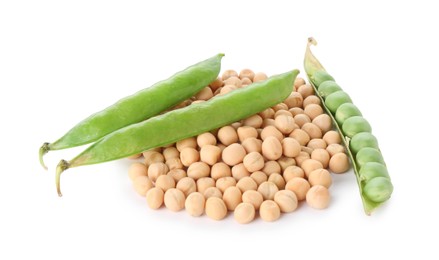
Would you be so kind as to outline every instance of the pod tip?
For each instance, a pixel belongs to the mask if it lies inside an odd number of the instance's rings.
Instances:
[[[46,170],[48,169],[44,162],[43,158],[45,154],[47,154],[50,150],[50,143],[46,142],[40,147],[39,152],[39,160],[42,167]]]
[[[312,37],[309,37],[308,40],[308,44],[309,46],[312,45],[316,46],[317,45],[317,41]]]

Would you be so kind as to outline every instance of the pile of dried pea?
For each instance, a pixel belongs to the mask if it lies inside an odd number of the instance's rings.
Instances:
[[[191,216],[201,216],[204,212],[210,219],[221,220],[227,216],[228,211],[233,211],[236,221],[243,224],[251,222],[258,212],[261,219],[265,221],[276,221],[282,213],[293,212],[302,200],[312,208],[321,209],[328,207],[330,200],[329,188],[333,182],[329,171],[341,174],[350,168],[349,159],[344,150],[339,132],[332,130],[332,120],[323,110],[319,97],[315,96],[313,87],[305,83],[304,79],[298,77],[294,84],[294,90],[285,101],[250,117],[212,131],[179,141],[171,145],[146,151],[130,158],[135,159],[143,155],[144,162],[134,162],[129,169],[129,176],[137,193],[145,197],[149,208],[158,209],[163,205],[173,211],[186,210]],[[238,73],[233,70],[228,70],[189,100],[184,101],[174,109],[205,101],[217,95],[221,95],[255,82],[264,81],[268,77],[263,73],[255,73],[247,68]]]

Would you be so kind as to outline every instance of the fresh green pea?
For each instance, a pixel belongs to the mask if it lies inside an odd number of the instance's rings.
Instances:
[[[351,139],[349,143],[349,145],[351,150],[354,154],[358,153],[359,150],[365,147],[369,147],[377,149],[379,149],[378,142],[375,136],[372,134],[368,132],[362,132],[355,134]]]
[[[114,131],[129,125],[143,121],[164,111],[191,97],[217,78],[221,65],[221,60],[224,54],[218,54],[218,55],[193,65],[165,80],[161,81],[130,96],[124,98],[103,110],[93,114],[76,125],[63,136],[53,143],[44,143],[40,149],[39,154],[40,164],[47,169],[43,160],[43,155],[52,150],[57,150],[79,146],[93,142]]]
[[[349,118],[355,116],[362,116],[362,114],[360,111],[354,104],[350,103],[345,103],[341,105],[340,106],[336,111],[335,116],[335,118],[336,120],[339,125],[343,125],[344,121]]]
[[[323,82],[328,81],[335,81],[334,78],[325,71],[323,70],[319,70],[315,72],[311,79],[315,86],[316,86],[318,90],[320,86]]]
[[[360,149],[355,158],[358,167],[359,167],[360,170],[362,166],[368,162],[376,162],[385,165],[384,159],[383,159],[382,155],[379,150],[378,150],[374,148],[366,147],[361,149]]]
[[[325,98],[329,95],[337,91],[343,90],[342,89],[336,82],[329,80],[321,83],[318,89],[318,93],[319,93],[321,97]]]
[[[376,162],[366,162],[361,168],[359,172],[362,181],[367,182],[372,179],[376,177],[383,177],[390,178],[387,169],[383,164]]]
[[[365,132],[371,132],[372,130],[370,125],[366,119],[365,119],[361,116],[354,116],[347,119],[346,119],[342,126],[342,130],[345,136],[347,136],[351,138],[358,133]]]
[[[61,197],[60,186],[60,176],[63,171],[69,168],[105,162],[122,158],[153,148],[167,145],[183,139],[203,133],[237,121],[264,110],[285,100],[292,92],[295,79],[299,70],[289,72],[274,76],[264,81],[254,83],[244,88],[240,88],[226,94],[216,97],[204,102],[193,104],[184,108],[174,110],[118,130],[106,136],[93,144],[76,157],[69,161],[61,160],[57,167],[56,180],[58,193]]]
[[[335,114],[336,111],[342,104],[347,103],[352,103],[352,101],[348,94],[346,92],[342,91],[337,91],[331,94],[326,97],[325,102],[326,107],[330,110],[332,114]]]
[[[385,201],[389,199],[393,191],[393,186],[389,178],[383,177],[376,177],[370,180],[364,185],[363,192],[368,199],[374,202],[380,203]]]

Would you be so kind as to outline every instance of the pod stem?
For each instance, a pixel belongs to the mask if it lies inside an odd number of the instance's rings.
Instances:
[[[39,152],[39,160],[42,167],[46,170],[49,168],[45,165],[43,158],[43,156],[49,152],[50,150],[50,143],[46,142],[40,147]]]
[[[61,198],[62,195],[60,187],[60,179],[61,173],[70,168],[70,163],[65,160],[61,160],[57,166],[56,171],[56,185],[58,194]]]

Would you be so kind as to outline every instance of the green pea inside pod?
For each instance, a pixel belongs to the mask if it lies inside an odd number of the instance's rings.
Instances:
[[[382,164],[377,162],[366,162],[361,168],[359,172],[360,177],[362,181],[367,182],[372,179],[378,177],[383,177],[390,178],[387,168]]]
[[[316,87],[316,88],[320,88],[319,87],[323,82],[328,81],[335,81],[334,78],[325,71],[323,70],[317,70],[310,78]]]
[[[350,139],[349,146],[350,148],[352,153],[354,154],[358,153],[358,151],[365,147],[369,147],[377,149],[379,149],[378,142],[375,136],[372,134],[368,132],[361,132],[356,134]]]
[[[356,154],[355,159],[356,162],[359,169],[361,169],[363,165],[364,165],[369,162],[376,162],[385,165],[385,163],[382,155],[380,151],[374,148],[368,147],[364,147]]]
[[[390,198],[393,191],[393,186],[389,178],[383,177],[376,177],[372,179],[365,183],[363,190],[364,195],[370,200],[378,203],[383,202],[389,199]]]
[[[325,104],[332,114],[335,114],[336,111],[342,104],[347,103],[352,103],[352,101],[348,94],[346,92],[339,90],[341,91],[337,91],[327,96],[325,100]]]
[[[341,105],[340,105],[335,114],[335,118],[337,122],[340,126],[343,125],[344,121],[349,118],[355,116],[362,116],[362,114],[358,108],[354,104],[350,103],[345,103]]]
[[[372,130],[370,125],[366,119],[361,116],[354,116],[345,120],[342,126],[342,130],[345,136],[347,136],[351,138],[355,135],[362,132],[371,132]]]
[[[329,95],[337,91],[343,90],[342,89],[335,81],[329,80],[321,83],[318,89],[318,91],[320,95],[322,98],[326,98]]]

